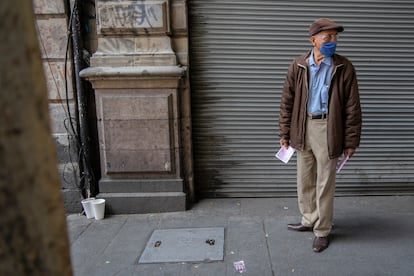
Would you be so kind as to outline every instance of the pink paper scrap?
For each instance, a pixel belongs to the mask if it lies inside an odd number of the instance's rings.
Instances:
[[[279,151],[275,154],[275,158],[276,157],[280,160],[286,164],[287,164],[293,155],[295,151],[295,149],[290,146],[287,148],[283,146],[282,146]]]
[[[247,272],[246,271],[245,265],[244,261],[236,261],[238,262],[234,262],[233,264],[236,271],[236,272],[241,273]]]
[[[337,173],[339,173],[342,169],[346,163],[349,159],[349,158],[348,154],[347,156],[343,157],[342,160],[338,161],[337,165],[336,169],[337,167]]]

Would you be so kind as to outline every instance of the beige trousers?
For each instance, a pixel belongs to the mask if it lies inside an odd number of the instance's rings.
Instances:
[[[321,119],[312,120],[308,118],[306,126],[306,134],[305,147],[303,151],[297,151],[297,188],[299,209],[301,213],[303,225],[313,227],[315,235],[319,237],[325,237],[329,235],[332,227],[334,198],[336,175],[336,167],[337,159],[329,159],[328,155],[327,136],[327,119]]]

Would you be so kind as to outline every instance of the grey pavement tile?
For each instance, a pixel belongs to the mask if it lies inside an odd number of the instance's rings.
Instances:
[[[260,275],[264,276],[268,275],[272,275],[272,272],[270,264],[270,259],[267,242],[262,219],[258,218],[238,217],[231,217],[227,228],[226,239],[226,250],[225,259],[228,264],[226,275],[232,275],[236,272],[232,263],[239,261],[245,261],[246,271],[243,275]]]
[[[366,196],[364,197],[339,197],[335,198],[335,213],[343,213],[347,214],[354,213],[391,213],[408,214],[412,214],[414,209],[414,196]]]
[[[128,215],[128,218],[125,224],[125,225],[132,226],[138,226],[136,227],[145,226],[149,226],[153,228],[157,228],[164,219],[163,214],[157,213],[153,213],[155,214],[141,214],[137,215],[133,214],[134,215]],[[176,216],[177,218],[180,216]]]
[[[101,257],[97,260],[98,264],[103,264],[107,262],[114,264],[119,264],[132,265],[136,264],[138,258],[145,246],[147,240],[150,236],[153,230],[153,225],[144,224],[138,225],[125,224],[111,240],[107,247],[105,249]]]
[[[87,230],[80,235],[77,240],[72,243],[71,250],[71,256],[72,266],[75,272],[80,273],[79,275],[88,275],[82,273],[92,267],[94,267],[97,262],[103,255],[104,251],[122,227],[128,216],[114,216],[106,218],[103,220],[95,221],[89,226]]]
[[[224,216],[213,216],[204,214],[202,215],[190,215],[187,217],[180,217],[172,219],[168,219],[162,218],[158,221],[157,229],[168,229],[183,228],[200,227],[198,228],[207,227],[224,227],[227,225],[228,217]]]
[[[183,263],[166,263],[164,264],[141,264],[137,265],[135,271],[133,275],[158,276],[181,276],[200,275],[204,274],[197,274],[198,269],[192,269],[193,264]],[[195,274],[191,274],[194,270]]]
[[[241,199],[235,198],[228,198],[226,199],[221,198],[217,199],[204,199],[199,201],[193,205],[189,211],[192,213],[199,215],[206,215],[206,214],[214,216],[236,216],[241,214]]]
[[[182,267],[181,274],[183,276],[211,276],[226,275],[227,265],[225,262],[221,261],[219,262],[203,263],[187,264]]]
[[[254,198],[242,198],[241,201],[241,215],[244,216],[274,217],[287,216],[297,214],[299,212],[297,200],[296,198],[264,198],[260,199]]]
[[[297,269],[297,263],[303,262],[302,258],[314,253],[312,252],[311,245],[313,234],[308,232],[300,233],[292,232],[287,229],[287,224],[295,221],[296,217],[285,217],[283,218],[269,218],[264,220],[264,227],[267,237],[272,267],[275,275],[289,275]]]
[[[85,268],[81,271],[77,270],[78,271],[74,271],[74,276],[127,276],[139,275],[134,273],[136,273],[136,266],[134,265],[122,265],[118,264],[106,263],[107,264],[99,265],[93,265]]]
[[[79,237],[90,225],[93,221],[93,220],[85,218],[87,217],[82,215],[76,214],[72,214],[67,216],[66,217],[66,223],[67,225],[68,235],[70,243],[72,243],[76,241]]]

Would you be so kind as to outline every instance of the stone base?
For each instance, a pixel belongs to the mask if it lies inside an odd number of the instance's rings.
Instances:
[[[106,201],[106,214],[138,214],[151,213],[168,212],[185,211],[186,201],[185,193],[180,192],[171,192],[167,193],[101,193],[97,195],[97,198],[104,198]]]
[[[150,213],[167,212],[186,211],[186,195],[182,192],[183,182],[181,179],[152,179],[144,180],[106,179],[99,182],[100,192],[95,198],[104,198],[106,201],[106,214],[137,214]]]

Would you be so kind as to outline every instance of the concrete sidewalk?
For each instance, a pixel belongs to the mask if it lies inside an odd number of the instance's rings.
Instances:
[[[241,275],[365,275],[414,275],[414,196],[391,196],[387,197],[341,197],[335,199],[335,218],[330,247],[321,253],[314,253],[312,249],[313,233],[298,233],[287,230],[287,224],[300,221],[296,198],[244,199],[205,199],[194,205],[190,211],[155,214],[110,216],[98,221],[79,215],[68,215],[67,220],[71,246],[72,265],[75,276],[92,275],[201,275],[219,276],[224,275],[238,275],[233,266],[234,262],[244,260],[247,271]],[[203,228],[225,227],[224,260],[215,262],[138,264],[138,261],[153,231],[157,229]]]

